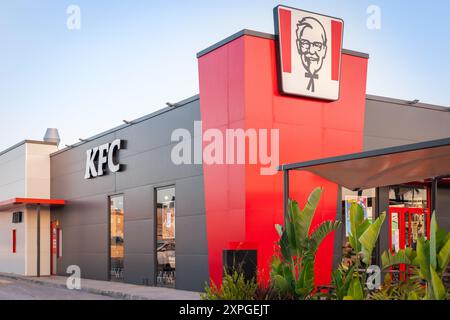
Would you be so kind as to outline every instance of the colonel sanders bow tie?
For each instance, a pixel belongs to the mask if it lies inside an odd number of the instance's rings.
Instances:
[[[305,75],[305,77],[310,79],[309,82],[308,87],[307,85],[307,90],[309,90],[313,92],[315,92],[315,87],[314,80],[320,79],[319,78],[318,74],[314,74],[310,72],[306,72]]]

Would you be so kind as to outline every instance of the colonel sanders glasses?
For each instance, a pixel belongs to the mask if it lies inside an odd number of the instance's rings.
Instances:
[[[319,42],[309,42],[311,41],[304,39],[300,39],[302,40],[297,40],[300,44],[301,48],[306,51],[309,51],[311,47],[311,46],[317,51],[321,51],[323,47],[323,43]]]

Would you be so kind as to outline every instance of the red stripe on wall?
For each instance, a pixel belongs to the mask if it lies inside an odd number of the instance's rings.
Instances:
[[[332,80],[337,81],[339,80],[340,63],[341,55],[341,49],[342,43],[341,45],[342,37],[342,22],[334,20],[331,21],[332,37],[332,74],[331,76]]]
[[[291,48],[291,11],[283,9],[279,9],[280,42],[282,55],[282,70],[287,73],[291,73],[292,69]]]
[[[14,228],[12,231],[12,253],[16,253],[16,231]]]

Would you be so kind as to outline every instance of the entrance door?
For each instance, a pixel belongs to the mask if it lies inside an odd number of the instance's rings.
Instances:
[[[390,207],[389,212],[389,223],[390,231],[389,236],[391,253],[394,253],[406,248],[411,248],[416,249],[417,241],[420,237],[429,237],[429,233],[430,217],[428,209],[420,208],[412,208]],[[401,265],[391,269],[394,279],[403,280],[406,278],[409,273],[405,265]]]
[[[51,275],[56,275],[57,266],[58,250],[58,222],[56,221],[52,221],[51,224],[51,236],[50,234],[51,240],[51,253],[50,257],[51,261],[50,263]]]

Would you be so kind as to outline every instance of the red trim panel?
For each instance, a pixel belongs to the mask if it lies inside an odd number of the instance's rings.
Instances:
[[[291,53],[292,55],[291,46],[291,10],[279,9],[280,31],[281,44],[282,54],[282,66],[283,72],[291,73],[292,69],[292,64]]]
[[[66,204],[66,200],[56,199],[48,199],[26,198],[13,198],[8,200],[0,202],[0,209],[4,209],[12,207],[16,205],[38,205],[61,206]]]
[[[337,81],[339,80],[341,53],[342,26],[342,22],[334,20],[331,21],[332,37],[332,80]]]

